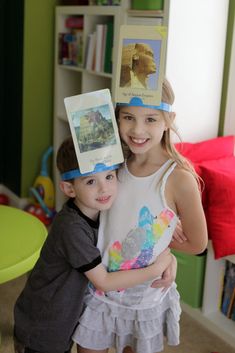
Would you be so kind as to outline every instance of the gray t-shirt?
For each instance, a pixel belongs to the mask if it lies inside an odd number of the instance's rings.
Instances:
[[[88,281],[84,273],[101,263],[101,258],[100,253],[97,247],[98,221],[95,222],[84,215],[76,206],[71,199],[64,205],[62,209],[55,217],[52,227],[42,248],[40,256],[27,281],[25,287],[16,302],[14,310],[14,318],[15,322],[14,333],[17,339],[26,346],[39,351],[50,353],[60,353],[69,349],[72,343],[71,336],[77,324],[83,308],[83,300]]]

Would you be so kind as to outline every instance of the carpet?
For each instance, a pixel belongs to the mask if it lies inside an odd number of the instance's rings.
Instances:
[[[209,331],[205,329],[194,320],[190,316],[183,312],[181,316],[181,342],[179,346],[175,347],[166,346],[163,353],[209,353],[213,352],[224,353],[235,353],[235,346],[234,348],[230,346]],[[1,334],[0,353],[14,353],[12,338],[13,316],[13,309],[14,303],[24,285],[27,276],[22,276],[16,279],[0,285],[0,330]],[[75,347],[73,349],[73,353],[77,353]]]

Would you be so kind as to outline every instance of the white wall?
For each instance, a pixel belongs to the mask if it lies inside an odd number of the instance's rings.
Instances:
[[[189,141],[193,142],[217,136],[220,106],[224,56],[226,37],[228,4],[229,0],[171,0],[170,5],[168,46],[167,53],[166,76],[170,81],[174,89],[176,97],[174,107],[173,107],[176,112],[176,123],[183,141]]]

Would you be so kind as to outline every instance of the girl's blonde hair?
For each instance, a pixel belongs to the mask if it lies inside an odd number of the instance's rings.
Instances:
[[[164,131],[163,136],[161,142],[163,148],[171,159],[176,162],[179,167],[185,170],[190,172],[195,178],[197,182],[200,190],[201,189],[200,178],[197,174],[191,162],[186,158],[179,153],[175,147],[173,142],[171,140],[171,132],[173,131],[178,137],[182,141],[175,127],[174,126],[173,122],[170,118],[170,114],[174,114],[172,113],[162,111],[168,130]],[[166,78],[163,80],[162,91],[162,102],[167,103],[171,105],[174,103],[175,97],[172,87],[168,80]],[[127,159],[131,154],[129,148],[124,143],[123,145],[124,155]],[[120,106],[117,106],[115,111],[117,120],[119,115]]]

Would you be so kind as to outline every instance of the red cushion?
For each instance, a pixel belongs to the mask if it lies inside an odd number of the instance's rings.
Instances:
[[[222,137],[219,137],[203,141],[196,143],[180,143],[174,144],[179,152],[194,163],[198,163],[204,161],[213,160],[231,156],[235,155],[234,154],[234,136],[226,136]]]
[[[201,166],[200,166],[202,177],[205,183],[204,198],[203,198],[206,202],[203,204],[207,221],[209,237],[212,241],[213,246],[216,259],[226,256],[235,254],[235,157],[232,157],[214,161],[203,162]]]
[[[200,162],[199,166],[200,168],[204,166],[205,167],[208,169],[220,172],[226,174],[231,175],[235,175],[235,164],[234,166],[235,160],[235,156],[229,156],[231,157],[226,157],[224,158],[207,161],[204,161]],[[201,173],[203,173],[202,170]]]

